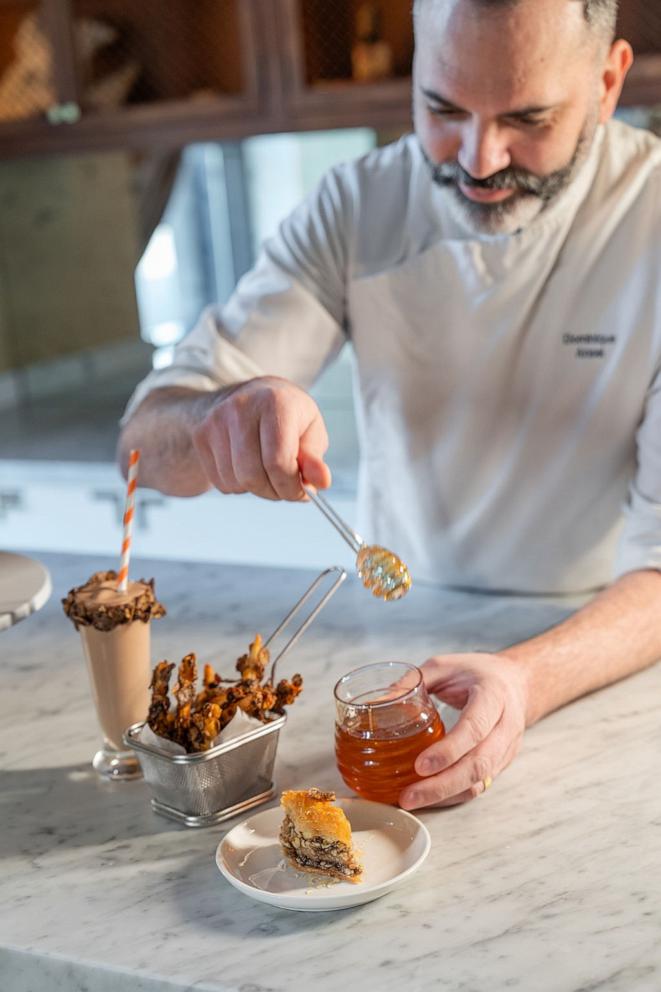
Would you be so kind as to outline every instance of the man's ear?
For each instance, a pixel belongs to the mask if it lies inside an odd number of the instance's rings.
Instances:
[[[613,114],[617,106],[626,76],[633,63],[634,57],[631,45],[623,39],[618,39],[612,45],[608,53],[601,78],[600,113],[600,123],[605,123]]]

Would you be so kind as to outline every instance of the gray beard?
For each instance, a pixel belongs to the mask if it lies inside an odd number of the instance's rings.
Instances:
[[[571,159],[566,166],[545,176],[539,176],[526,170],[514,168],[507,168],[483,180],[476,180],[460,166],[458,162],[434,163],[420,145],[424,157],[430,170],[432,180],[441,187],[448,190],[450,206],[458,221],[474,234],[512,234],[526,226],[550,206],[572,182],[588,155],[597,125],[589,121],[580,136]],[[500,203],[478,203],[467,198],[459,188],[459,181],[466,186],[484,190],[496,190],[511,189],[515,191],[513,196]]]

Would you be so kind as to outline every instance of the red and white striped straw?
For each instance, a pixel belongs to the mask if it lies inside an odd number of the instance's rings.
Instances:
[[[138,467],[140,455],[140,451],[136,449],[130,452],[128,472],[126,502],[123,520],[123,538],[120,568],[117,581],[117,587],[119,592],[126,592],[128,587],[128,576],[131,547],[132,526],[134,517],[135,493],[137,485]]]

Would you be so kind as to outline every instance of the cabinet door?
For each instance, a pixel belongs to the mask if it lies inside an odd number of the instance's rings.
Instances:
[[[360,125],[377,127],[384,126],[406,128],[410,126],[410,79],[413,48],[411,0],[275,0],[282,47],[287,54],[284,79],[285,101],[288,114],[298,127],[326,127]]]
[[[53,90],[50,104],[43,94],[33,100],[34,109],[32,119],[0,125],[0,152],[11,152],[10,142],[19,143],[19,151],[67,151],[83,148],[180,146],[190,141],[235,136],[256,131],[263,87],[261,77],[259,0],[41,0],[40,4],[23,0],[0,0],[0,9],[42,7],[42,29],[49,48],[41,63],[59,84]],[[19,15],[16,32],[22,29]]]

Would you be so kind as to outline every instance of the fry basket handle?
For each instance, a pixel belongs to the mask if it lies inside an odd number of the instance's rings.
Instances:
[[[332,566],[321,572],[275,630],[271,634],[264,644],[264,648],[268,648],[275,639],[288,625],[300,611],[321,584],[330,576],[336,575],[335,580],[300,625],[279,653],[273,660],[270,669],[270,681],[275,685],[275,673],[278,662],[286,655],[299,639],[347,577],[347,572],[339,566]]]

